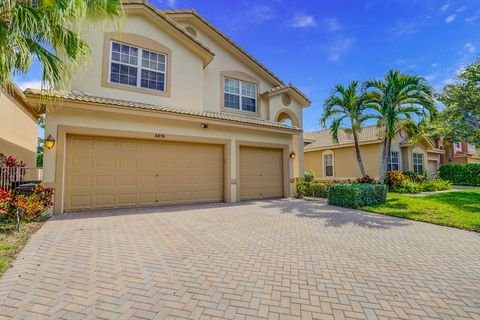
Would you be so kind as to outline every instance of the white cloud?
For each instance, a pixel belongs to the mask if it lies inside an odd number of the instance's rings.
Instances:
[[[325,49],[327,53],[328,57],[328,60],[334,62],[339,61],[342,57],[344,55],[350,50],[356,40],[353,38],[340,38],[335,41],[334,42],[329,44]]]
[[[426,75],[424,78],[428,81],[432,81],[436,79],[437,79],[437,75],[435,74],[428,74],[430,75]]]
[[[411,35],[416,33],[420,31],[422,27],[421,23],[413,21],[408,21],[400,19],[395,22],[393,26],[387,29],[387,32],[395,35],[396,36],[400,36]]]
[[[30,80],[28,81],[18,82],[17,84],[19,88],[23,91],[27,89],[28,88],[37,89],[41,89],[42,81],[40,80]]]
[[[468,53],[474,53],[476,50],[475,46],[471,43],[469,42],[464,45],[464,46]]]
[[[313,27],[317,25],[316,21],[314,16],[302,14],[296,14],[294,18],[292,23],[291,26],[297,28],[304,28]]]
[[[262,5],[251,6],[249,13],[248,14],[254,19],[258,21],[267,21],[273,19],[275,16],[273,9],[270,6]]]
[[[159,4],[162,6],[166,6],[172,8],[176,6],[177,2],[177,0],[158,0]]]
[[[474,15],[468,16],[469,17],[465,18],[465,22],[471,24],[469,23],[473,23],[477,20],[480,19],[480,10],[479,10],[477,11],[473,14]]]
[[[332,32],[338,31],[342,29],[342,27],[336,18],[327,18],[323,20],[323,25],[326,29],[327,31]]]
[[[460,13],[466,10],[468,8],[465,6],[461,6],[463,7],[460,7],[457,9],[456,10],[457,13]]]
[[[434,63],[430,66],[433,68],[439,67],[438,66],[439,64],[438,63]]]
[[[440,7],[440,11],[442,12],[446,12],[448,9],[450,5],[448,4],[450,3],[447,3],[445,4]]]
[[[451,14],[453,15],[449,15],[445,20],[446,23],[448,24],[452,22],[456,19],[457,15],[455,14]]]

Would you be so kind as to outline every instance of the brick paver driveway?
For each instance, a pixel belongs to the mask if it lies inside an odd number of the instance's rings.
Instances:
[[[267,318],[271,319],[352,318],[440,318],[480,318],[480,235],[476,233],[332,207],[320,203],[297,200],[273,200],[234,205],[216,204],[72,214],[50,220],[31,240],[14,265],[0,282],[0,313],[7,318],[106,318],[155,318],[226,319]]]

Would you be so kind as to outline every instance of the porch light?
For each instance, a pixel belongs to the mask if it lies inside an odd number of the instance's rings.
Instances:
[[[291,151],[290,155],[289,153],[289,157],[292,161],[293,160],[296,158],[296,155],[294,151]]]
[[[56,141],[55,140],[51,134],[45,139],[45,147],[48,149],[52,149],[54,146]]]

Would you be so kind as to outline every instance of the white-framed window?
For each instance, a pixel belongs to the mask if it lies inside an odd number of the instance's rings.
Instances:
[[[471,154],[475,153],[475,144],[469,143],[468,144],[468,153],[472,153]]]
[[[224,107],[226,108],[249,112],[257,113],[257,85],[252,83],[226,77],[224,79]]]
[[[397,151],[391,151],[388,163],[388,167],[387,170],[390,171],[398,171],[399,169],[399,152]]]
[[[459,142],[455,142],[454,144],[454,148],[455,152],[457,151],[461,151],[462,149],[461,143]]]
[[[110,59],[109,82],[114,83],[141,88],[149,89],[157,91],[166,92],[167,56],[164,54],[112,41],[111,46]]]
[[[413,153],[413,171],[416,173],[423,173],[424,171],[424,155],[421,153]]]
[[[333,154],[331,153],[326,153],[328,154],[324,154],[324,173],[325,177],[333,177],[334,173]]]

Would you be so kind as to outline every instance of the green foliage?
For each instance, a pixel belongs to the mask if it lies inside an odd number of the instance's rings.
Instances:
[[[327,198],[328,196],[329,189],[331,185],[331,184],[326,183],[306,182],[299,182],[297,185],[297,197],[301,198],[302,197],[306,196],[307,197],[312,197]]]
[[[328,204],[353,208],[358,208],[362,206],[374,206],[383,204],[386,202],[387,192],[387,187],[383,184],[332,184],[330,188],[328,196]]]
[[[384,181],[390,191],[397,189],[407,178],[401,171],[387,171],[385,181]]]
[[[413,182],[422,183],[426,181],[428,177],[426,172],[420,173],[416,173],[412,171],[408,171],[403,173],[409,180]]]
[[[417,194],[423,192],[427,192],[447,190],[451,189],[452,185],[449,181],[442,180],[436,179],[438,180],[426,180],[421,182],[409,180],[407,179],[400,183],[400,185],[390,190],[397,193],[404,193]]]
[[[315,179],[315,173],[313,171],[309,170],[307,170],[304,175],[304,181],[307,182],[313,182]]]
[[[346,134],[353,135],[357,160],[362,176],[366,175],[361,157],[359,146],[358,135],[361,131],[363,124],[371,117],[365,111],[367,107],[368,95],[363,91],[359,92],[359,86],[358,81],[352,81],[346,88],[342,85],[336,85],[332,92],[331,96],[327,98],[324,104],[324,111],[320,121],[321,127],[326,128],[327,121],[330,121],[330,129],[333,141],[338,144],[339,138],[339,130],[343,130]]]
[[[440,167],[439,175],[443,180],[447,180],[454,184],[461,185],[480,186],[480,164],[447,164]]]
[[[90,52],[89,45],[75,32],[86,28],[93,22],[107,20],[112,20],[123,15],[121,0],[81,0],[77,1],[69,0],[62,1],[52,0],[27,1],[15,0],[1,1],[0,2],[0,87],[6,87],[10,85],[10,77],[20,73],[24,74],[28,72],[35,57],[43,65],[42,82],[49,89],[64,82],[68,77],[70,67],[78,65]]]
[[[369,108],[375,113],[370,117],[377,120],[377,125],[382,131],[382,138],[384,139],[382,155],[382,177],[387,170],[388,158],[390,154],[391,147],[391,143],[400,128],[405,130],[411,138],[418,137],[421,131],[419,124],[424,119],[428,117],[433,118],[437,111],[433,96],[433,89],[429,86],[424,78],[418,76],[414,76],[402,73],[397,70],[391,70],[387,72],[384,80],[370,80],[365,82],[364,87],[369,93]]]
[[[438,180],[429,180],[425,181],[422,185],[422,190],[423,192],[436,191],[449,190],[452,188],[452,184],[448,181],[442,180],[436,179]]]
[[[391,191],[393,191],[399,193],[404,193],[417,194],[422,192],[422,184],[418,182],[412,181],[407,179],[401,182],[400,186],[399,186]]]
[[[425,129],[425,132],[434,138],[442,138],[451,141],[465,141],[480,144],[480,59],[477,60],[465,68],[457,78],[455,83],[445,86],[442,93],[437,95],[438,100],[443,103],[445,107],[434,122],[428,124]]]

